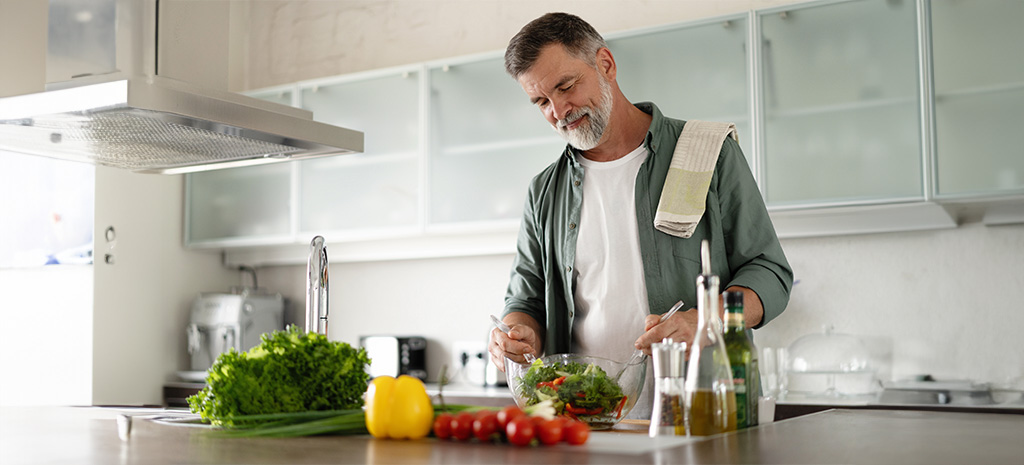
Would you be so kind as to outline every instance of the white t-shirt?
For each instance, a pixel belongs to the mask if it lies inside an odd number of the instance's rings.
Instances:
[[[635,185],[638,172],[648,155],[647,148],[642,145],[626,156],[609,162],[597,162],[578,157],[578,161],[584,169],[583,198],[579,223],[573,278],[575,282],[575,315],[573,323],[573,352],[625,362],[634,350],[633,342],[644,332],[644,320],[649,311],[636,219]],[[645,385],[644,393],[629,417],[649,418],[652,386]]]

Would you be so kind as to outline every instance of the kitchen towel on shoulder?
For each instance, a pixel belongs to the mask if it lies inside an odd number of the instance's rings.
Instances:
[[[738,140],[735,125],[730,123],[689,120],[685,123],[677,142],[665,181],[653,224],[657,230],[677,237],[690,238],[705,211],[706,198],[716,163],[725,138],[730,136]]]

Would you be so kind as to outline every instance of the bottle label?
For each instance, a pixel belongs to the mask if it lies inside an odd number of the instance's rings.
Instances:
[[[747,373],[746,366],[741,364],[732,365],[733,379],[736,401],[736,423],[738,428],[743,428],[748,426],[748,396],[746,378],[747,380]]]
[[[736,328],[745,328],[745,324],[742,313],[730,313],[732,312],[726,314],[726,323],[727,327]]]

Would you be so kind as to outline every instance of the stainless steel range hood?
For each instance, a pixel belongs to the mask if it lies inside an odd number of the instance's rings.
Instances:
[[[116,40],[106,41],[118,49],[107,54],[116,58],[116,69],[54,82],[53,73],[48,68],[45,91],[0,98],[0,150],[10,151],[86,162],[140,172],[171,174],[310,158],[363,151],[363,136],[360,132],[316,122],[308,111],[266,102],[216,88],[227,80],[216,77],[204,85],[170,77],[210,76],[208,69],[226,64],[227,46],[212,54],[205,48],[198,55],[179,50],[177,64],[161,55],[178,41],[187,43],[189,34],[203,34],[202,27],[191,24],[189,15],[198,15],[198,23],[228,25],[233,2],[181,2],[149,0],[94,0],[89,2],[52,0],[46,13],[48,23],[66,18],[56,18],[61,12],[75,19],[98,16],[81,9],[90,5],[116,10]],[[0,26],[23,28],[23,37],[38,37],[39,21],[8,21]],[[23,9],[37,9],[46,2],[13,0]],[[15,73],[32,71],[16,66],[5,69]],[[54,24],[48,24],[49,40],[54,41]],[[192,60],[194,56],[206,54],[206,58]],[[189,69],[193,64],[199,71]]]

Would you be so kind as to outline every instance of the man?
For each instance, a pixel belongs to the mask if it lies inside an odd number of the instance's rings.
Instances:
[[[700,242],[710,240],[713,272],[720,276],[723,290],[743,291],[747,328],[758,328],[780,314],[787,304],[793,274],[779,243],[754,180],[736,141],[727,137],[715,159],[703,215],[688,239],[655,230],[654,218],[676,144],[685,122],[667,118],[651,103],[630,104],[617,85],[615,60],[603,39],[586,21],[565,13],[549,13],[527,24],[510,42],[505,55],[506,70],[520,83],[527,96],[568,144],[560,158],[532,180],[527,197],[502,320],[512,328],[508,335],[494,329],[489,351],[497,367],[504,367],[504,357],[523,363],[525,354],[581,353],[624,361],[636,347],[650,354],[650,344],[669,336],[678,341],[691,341],[696,327],[696,278],[700,271]],[[649,388],[630,416],[649,417],[651,406]],[[681,299],[691,308],[659,323],[660,315]]]

